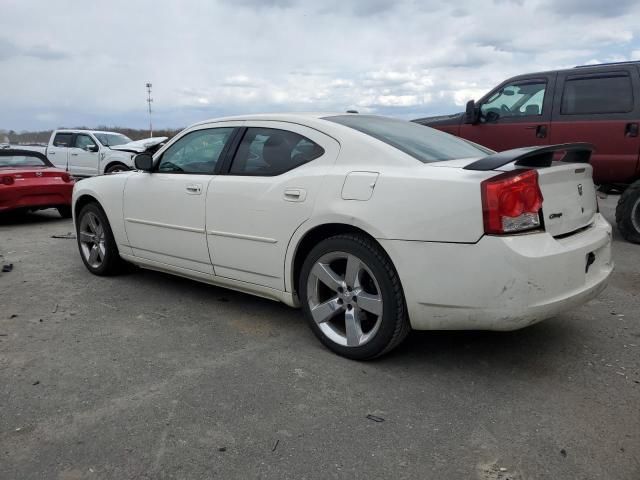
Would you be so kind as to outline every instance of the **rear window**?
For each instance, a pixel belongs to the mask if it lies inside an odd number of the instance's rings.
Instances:
[[[38,157],[34,156],[26,155],[12,155],[6,156],[2,155],[0,158],[0,168],[5,167],[33,167],[48,166],[47,163]]]
[[[339,116],[327,117],[323,119],[352,128],[394,147],[424,163],[428,163],[456,159],[482,157],[494,152],[446,133],[416,123],[384,117],[365,115],[343,115]]]
[[[626,113],[633,110],[633,91],[630,77],[627,73],[576,78],[569,78],[565,83],[562,100],[561,113],[568,114]]]
[[[55,136],[54,140],[53,145],[57,147],[70,147],[73,133],[57,133]]]

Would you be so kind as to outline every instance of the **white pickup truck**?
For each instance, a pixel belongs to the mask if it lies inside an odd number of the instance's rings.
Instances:
[[[119,133],[103,131],[85,130],[60,129],[54,131],[51,136],[47,147],[23,147],[40,151],[56,166],[66,170],[75,177],[86,177],[128,170],[134,168],[133,157],[138,153],[158,147],[167,140],[167,137],[156,137],[135,141]]]

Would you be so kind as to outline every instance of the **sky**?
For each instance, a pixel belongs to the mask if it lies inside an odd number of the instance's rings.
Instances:
[[[0,130],[42,130],[65,126],[116,126],[140,128],[148,127],[145,82],[153,82],[153,122],[156,127],[180,127],[209,118],[244,113],[299,111],[344,111],[349,109],[410,119],[418,117],[462,111],[467,100],[480,97],[498,83],[515,74],[593,63],[640,59],[640,0],[220,0],[142,1],[0,0]]]

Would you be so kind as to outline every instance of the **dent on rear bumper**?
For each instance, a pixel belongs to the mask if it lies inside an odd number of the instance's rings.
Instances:
[[[599,213],[590,228],[563,239],[556,239],[546,233],[501,237],[485,236],[476,244],[431,243],[395,240],[379,240],[389,254],[399,274],[405,294],[411,324],[414,329],[432,329],[441,330],[458,329],[515,330],[551,317],[563,311],[580,305],[595,297],[605,288],[613,267],[611,256],[611,226]],[[595,253],[595,261],[585,274],[588,253]]]

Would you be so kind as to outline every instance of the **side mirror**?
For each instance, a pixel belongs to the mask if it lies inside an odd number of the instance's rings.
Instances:
[[[93,144],[92,144],[85,146],[85,150],[88,152],[98,152],[99,149],[97,145]]]
[[[464,122],[466,124],[474,124],[478,123],[480,115],[480,109],[476,105],[474,100],[470,100],[466,105],[466,108]]]
[[[136,169],[147,172],[151,172],[153,165],[153,156],[149,153],[145,152],[137,154],[134,158],[134,164]]]

